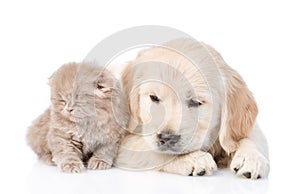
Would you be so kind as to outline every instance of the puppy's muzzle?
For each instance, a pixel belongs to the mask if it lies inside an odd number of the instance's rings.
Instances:
[[[166,150],[170,150],[168,149],[172,150],[172,148],[175,148],[176,143],[179,142],[180,138],[180,135],[177,135],[170,132],[162,132],[157,135],[158,141],[157,143],[159,148],[163,151]]]

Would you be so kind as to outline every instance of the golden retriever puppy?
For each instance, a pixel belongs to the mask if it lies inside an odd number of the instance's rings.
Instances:
[[[130,62],[124,70],[122,76],[123,86],[130,105],[131,116],[130,127],[131,134],[126,136],[122,143],[115,165],[122,168],[137,169],[155,169],[166,172],[194,176],[210,175],[220,166],[228,165],[239,176],[254,179],[268,176],[269,170],[268,150],[265,138],[255,120],[258,112],[255,100],[240,75],[226,64],[218,52],[209,46],[191,39],[176,39],[161,46],[157,46],[141,51],[135,60]]]

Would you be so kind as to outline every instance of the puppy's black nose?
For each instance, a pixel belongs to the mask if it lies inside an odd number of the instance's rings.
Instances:
[[[175,145],[179,140],[180,139],[180,135],[176,135],[172,133],[168,132],[162,132],[157,135],[158,139],[158,145],[161,146],[171,147]]]

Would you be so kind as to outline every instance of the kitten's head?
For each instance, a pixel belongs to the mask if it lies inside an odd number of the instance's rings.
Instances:
[[[78,121],[87,117],[96,116],[95,104],[98,104],[102,102],[111,98],[111,93],[115,83],[114,77],[108,71],[101,67],[95,65],[87,64],[82,64],[70,63],[64,65],[60,68],[51,76],[49,80],[49,84],[51,88],[51,92],[52,110],[57,114],[61,116],[74,122]],[[109,101],[105,103],[111,103]]]

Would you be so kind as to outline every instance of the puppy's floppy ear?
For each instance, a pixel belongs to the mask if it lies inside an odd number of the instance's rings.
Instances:
[[[129,62],[126,66],[122,72],[121,77],[123,88],[126,95],[128,97],[132,89],[135,77],[134,78],[135,73],[134,70],[136,70],[132,67],[134,67],[133,63]]]
[[[221,68],[226,81],[225,88],[225,92],[226,100],[222,115],[222,121],[221,128],[219,136],[220,143],[224,150],[228,153],[235,152],[238,147],[238,143],[240,140],[249,136],[255,122],[256,117],[258,113],[258,109],[254,98],[241,77],[236,71],[226,65]]]
[[[122,82],[124,91],[127,99],[129,103],[129,109],[131,114],[131,118],[129,122],[129,131],[133,131],[141,122],[141,120],[139,116],[140,109],[139,104],[139,90],[138,88],[134,88],[135,86],[135,81],[136,77],[135,73],[136,69],[134,64],[130,62],[125,68],[122,73]]]
[[[130,104],[129,106],[131,114],[136,124],[137,124],[141,123],[141,120],[139,114],[140,116],[140,109],[139,105],[140,107],[139,98],[139,91],[140,90],[136,89],[134,90],[130,93],[129,100]]]

